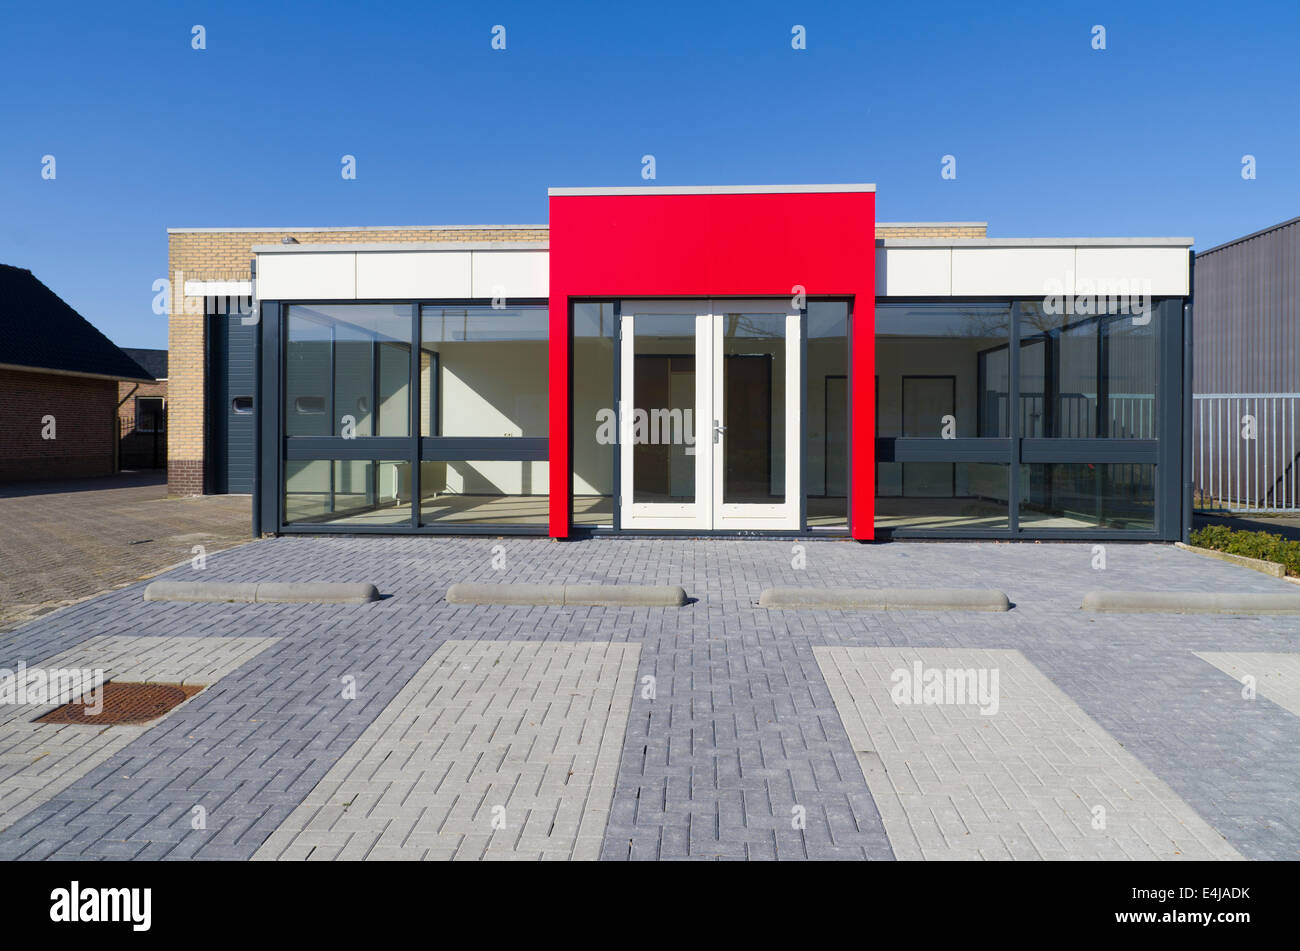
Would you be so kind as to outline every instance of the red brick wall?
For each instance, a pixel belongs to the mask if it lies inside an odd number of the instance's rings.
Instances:
[[[116,437],[116,409],[118,385],[115,381],[0,369],[0,405],[3,409],[3,418],[0,422],[0,482],[34,481],[107,475],[114,471],[114,444]],[[47,414],[55,418],[55,440],[42,439],[43,419]]]

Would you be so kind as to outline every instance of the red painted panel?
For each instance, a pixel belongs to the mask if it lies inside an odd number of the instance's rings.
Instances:
[[[567,295],[558,295],[551,291],[548,304],[549,356],[548,404],[549,426],[549,534],[556,539],[569,537],[572,495],[571,436],[571,330]]]
[[[852,347],[851,497],[853,537],[873,538],[874,506],[874,192],[759,194],[556,196],[550,198],[550,532],[553,537],[568,537],[571,505],[570,358],[569,300],[573,297],[653,297],[792,296],[798,287],[810,296],[847,295],[855,298],[855,328]]]

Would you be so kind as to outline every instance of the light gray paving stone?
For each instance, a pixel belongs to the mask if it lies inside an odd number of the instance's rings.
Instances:
[[[312,796],[255,854],[258,859],[300,856],[305,844],[343,848],[340,859],[365,859],[377,841],[416,860],[431,850],[466,858],[555,857],[597,859],[614,786],[640,647],[608,643],[567,643],[446,641],[320,782],[324,793]],[[380,838],[397,821],[403,822],[406,835]]]
[[[874,795],[891,803],[881,816],[899,858],[966,859],[1011,852],[1011,843],[1000,840],[999,831],[1023,831],[1037,857],[1098,858],[1113,853],[1113,844],[1139,838],[1145,847],[1132,857],[1151,859],[1239,859],[1240,854],[1017,651],[988,649],[823,647],[814,649],[855,750],[874,754],[863,768]],[[980,799],[969,780],[992,778],[1012,822],[973,830],[963,819],[955,803]],[[1057,768],[1060,737],[1071,741],[1074,763],[1111,779],[1122,793],[1102,801],[1092,799],[1088,783]],[[933,744],[955,738],[987,754],[983,761],[936,774],[930,762]],[[1094,826],[1094,808],[1105,809],[1103,827]],[[895,784],[892,777],[902,774],[926,778]],[[969,691],[977,676],[982,678],[978,692]]]

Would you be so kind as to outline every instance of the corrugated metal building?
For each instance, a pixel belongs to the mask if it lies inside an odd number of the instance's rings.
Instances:
[[[1240,510],[1300,510],[1300,221],[1298,217],[1197,254],[1194,267],[1193,372],[1193,467],[1198,508]]]

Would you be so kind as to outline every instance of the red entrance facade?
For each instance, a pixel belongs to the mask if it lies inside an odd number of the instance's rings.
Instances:
[[[572,531],[573,480],[572,465],[572,304],[592,298],[846,297],[851,299],[849,378],[849,532],[856,540],[874,538],[875,456],[875,188],[870,185],[826,185],[699,188],[550,189],[549,310],[549,535],[567,539]]]

